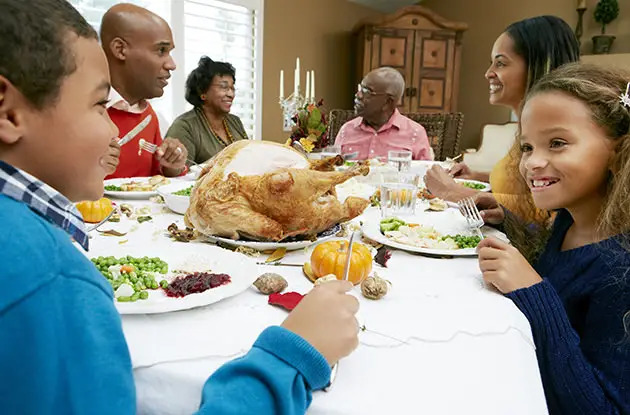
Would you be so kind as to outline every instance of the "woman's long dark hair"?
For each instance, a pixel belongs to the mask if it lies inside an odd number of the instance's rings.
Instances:
[[[555,16],[546,15],[525,19],[514,23],[508,26],[505,31],[514,42],[515,52],[525,60],[528,69],[527,92],[543,76],[556,68],[568,63],[579,61],[580,55],[579,44],[571,27],[562,19]]]

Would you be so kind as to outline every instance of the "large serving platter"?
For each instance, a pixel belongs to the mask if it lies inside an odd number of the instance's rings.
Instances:
[[[218,242],[233,247],[245,247],[257,250],[258,251],[266,251],[275,250],[279,248],[284,248],[288,251],[296,250],[306,248],[310,246],[327,240],[335,236],[335,235],[340,229],[340,225],[335,225],[335,226],[319,234],[317,238],[313,240],[308,239],[286,242],[276,242],[270,241],[266,242],[245,240],[235,240],[228,238],[216,236],[207,236],[207,239],[211,242]]]

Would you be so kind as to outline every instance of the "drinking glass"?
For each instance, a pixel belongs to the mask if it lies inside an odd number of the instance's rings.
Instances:
[[[380,186],[381,200],[381,213],[383,217],[399,215],[413,215],[415,212],[417,193],[417,188],[414,184],[402,183],[384,183]]]
[[[320,154],[322,159],[336,156],[342,154],[341,149],[341,147],[335,146],[327,146],[322,149]]]
[[[411,151],[403,150],[389,150],[388,153],[388,163],[392,166],[396,168],[400,172],[408,172],[411,166],[412,156]]]

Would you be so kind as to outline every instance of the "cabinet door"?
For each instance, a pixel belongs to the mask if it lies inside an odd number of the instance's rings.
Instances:
[[[455,50],[455,38],[454,33],[417,30],[415,34],[412,79],[410,93],[411,112],[448,112],[452,111],[453,79],[453,73]]]
[[[387,66],[397,69],[403,76],[407,85],[412,80],[412,69],[414,34],[413,30],[389,28],[378,28],[372,28],[368,35],[371,45],[369,49],[369,66],[363,75],[370,71],[379,67]],[[411,107],[411,103],[408,95],[404,94],[398,105],[400,112],[409,112]]]

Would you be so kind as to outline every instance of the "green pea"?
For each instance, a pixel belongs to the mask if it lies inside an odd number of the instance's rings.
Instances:
[[[164,289],[168,288],[168,284],[169,285],[167,281],[165,280],[161,280],[159,284],[160,284],[160,286]]]
[[[143,299],[147,299],[149,295],[147,291],[142,291],[141,293],[140,291],[139,298],[145,300]]]
[[[140,292],[135,292],[130,298],[131,302],[136,301],[140,298]]]
[[[117,301],[122,302],[129,302],[131,301],[131,297],[127,296],[119,296],[121,297],[117,297]]]

